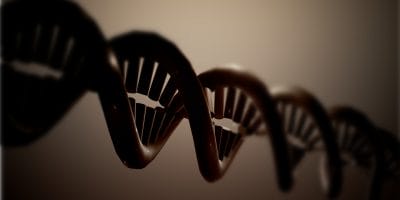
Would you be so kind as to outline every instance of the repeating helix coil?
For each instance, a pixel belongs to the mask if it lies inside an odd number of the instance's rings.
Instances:
[[[329,197],[339,196],[342,184],[342,171],[344,166],[354,164],[368,171],[371,175],[370,199],[379,198],[380,188],[384,179],[400,177],[400,143],[392,134],[375,126],[364,114],[350,107],[336,107],[328,111],[307,91],[294,87],[267,88],[265,83],[250,73],[232,68],[216,68],[196,75],[190,63],[173,43],[154,33],[130,32],[116,37],[107,42],[95,22],[73,3],[64,1],[14,1],[3,4],[1,8],[3,33],[1,38],[2,52],[3,101],[2,144],[6,146],[27,144],[36,140],[55,124],[86,90],[92,90],[98,93],[115,151],[125,165],[132,168],[144,168],[154,159],[182,119],[187,118],[190,124],[199,167],[204,178],[209,181],[215,181],[223,176],[246,137],[253,134],[267,135],[270,139],[279,189],[289,190],[293,183],[293,172],[308,152],[321,150],[325,153],[321,160],[321,184]]]

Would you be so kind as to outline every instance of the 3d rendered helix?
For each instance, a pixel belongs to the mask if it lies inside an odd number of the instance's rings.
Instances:
[[[77,4],[66,1],[9,1],[1,6],[2,30],[1,41],[2,99],[2,147],[22,146],[36,141],[53,127],[84,93],[90,89],[98,94],[114,148],[121,161],[129,168],[144,168],[155,158],[183,118],[189,121],[200,172],[207,181],[215,181],[222,178],[246,137],[253,134],[268,136],[272,148],[278,186],[283,191],[290,191],[293,184],[292,174],[308,152],[323,150],[324,155],[321,159],[321,185],[328,198],[335,198],[340,194],[343,180],[343,171],[351,162],[360,168],[370,170],[370,182],[369,199],[379,199],[382,183],[388,179],[400,179],[400,142],[396,137],[373,123],[361,112],[351,107],[341,106],[325,109],[313,95],[303,89],[295,87],[269,88],[254,75],[244,71],[222,66],[199,74],[195,73],[190,63],[175,45],[158,34],[134,31],[106,40],[94,21]]]

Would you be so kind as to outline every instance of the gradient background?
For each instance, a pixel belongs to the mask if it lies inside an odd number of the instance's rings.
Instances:
[[[135,0],[131,1],[79,0],[79,4],[97,21],[107,38],[132,30],[145,30],[157,32],[176,43],[192,63],[197,74],[219,65],[229,63],[237,63],[258,76],[270,87],[277,85],[294,85],[303,87],[313,93],[327,107],[339,104],[352,105],[366,113],[375,123],[395,133],[399,133],[398,45],[398,4],[396,0],[362,1],[320,1],[316,0],[294,1],[230,1],[209,0],[195,1],[173,0],[165,1]],[[325,199],[320,187],[318,172],[320,153],[309,154],[299,166],[295,174],[295,185],[290,193],[281,193],[277,187],[268,138],[254,136],[246,140],[225,176],[215,183],[207,183],[199,173],[191,134],[187,119],[181,123],[156,159],[143,170],[128,169],[120,162],[114,151],[97,95],[89,91],[47,135],[31,145],[21,148],[3,149],[3,191],[8,199]],[[346,171],[343,192],[339,199],[365,199],[368,187],[368,176],[354,167]],[[400,185],[388,182],[385,186],[386,199],[398,199]]]

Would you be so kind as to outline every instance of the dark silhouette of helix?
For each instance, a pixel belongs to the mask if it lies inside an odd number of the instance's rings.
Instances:
[[[2,44],[3,112],[2,144],[6,146],[24,145],[36,140],[51,128],[86,90],[92,90],[98,93],[115,150],[124,164],[132,168],[143,168],[153,160],[183,118],[189,120],[200,170],[205,180],[214,181],[222,177],[246,136],[254,134],[265,134],[270,138],[279,188],[288,191],[292,185],[292,173],[308,151],[324,150],[325,154],[321,160],[321,184],[329,197],[337,197],[340,193],[342,182],[342,170],[345,165],[354,164],[371,172],[370,199],[378,198],[383,179],[400,176],[400,146],[398,140],[390,133],[375,126],[360,112],[349,107],[335,107],[327,112],[316,98],[303,89],[292,87],[273,88],[269,91],[263,82],[247,72],[230,68],[218,68],[196,75],[190,63],[174,44],[153,33],[133,32],[118,36],[107,42],[95,22],[73,3],[62,1],[13,1],[2,5]]]

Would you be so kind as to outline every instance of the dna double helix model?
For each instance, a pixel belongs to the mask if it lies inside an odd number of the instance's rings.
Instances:
[[[289,191],[293,184],[293,172],[308,152],[323,151],[320,168],[321,185],[327,196],[333,198],[339,196],[344,178],[342,172],[345,167],[351,164],[370,171],[370,199],[378,199],[383,181],[400,178],[400,143],[394,135],[373,124],[362,112],[348,106],[339,106],[326,110],[313,95],[303,89],[295,87],[283,87],[269,88],[255,76],[245,71],[227,67],[220,67],[196,75],[190,63],[173,43],[156,34],[134,31],[120,35],[107,41],[94,21],[75,3],[64,1],[11,1],[1,5],[2,29],[1,43],[2,51],[2,93],[3,101],[2,146],[20,146],[36,141],[60,120],[69,108],[88,90],[97,91],[115,150],[123,163],[130,168],[144,168],[155,158],[182,119],[187,118],[191,129],[200,172],[207,181],[216,181],[223,176],[247,136],[256,134],[269,136],[274,161],[278,186],[283,191]]]

